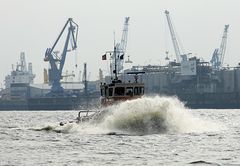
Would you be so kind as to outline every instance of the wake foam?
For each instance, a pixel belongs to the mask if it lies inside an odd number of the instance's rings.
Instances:
[[[78,130],[78,127],[76,123],[68,123],[63,126],[58,125],[60,124],[47,124],[43,127],[39,128],[32,128],[29,130],[40,131],[52,132],[61,133],[67,133],[74,132]]]
[[[62,126],[58,124],[52,125],[48,125],[42,128],[34,130],[41,131],[51,131],[59,133],[66,133],[77,132],[80,134],[106,134],[113,135],[117,134],[136,135],[155,134],[162,133],[191,133],[214,132],[220,130],[220,125],[209,121],[198,118],[193,116],[188,108],[184,107],[184,104],[175,97],[164,97],[156,96],[154,97],[144,97],[134,100],[126,101],[122,103],[99,110],[97,111],[100,113],[96,114],[97,118],[92,121],[78,124],[73,122],[74,123],[67,123]]]
[[[102,128],[107,128],[114,131],[116,130],[129,133],[130,134],[150,134],[170,132],[179,132],[183,133],[196,132],[207,132],[214,131],[218,130],[218,126],[211,122],[202,120],[191,115],[188,109],[184,107],[184,104],[175,97],[162,97],[157,96],[153,97],[144,97],[139,99],[127,101],[114,106],[108,108],[108,113],[105,117],[101,124]]]
[[[99,124],[100,123],[94,123],[88,122],[78,123],[71,121],[69,122],[62,122],[55,124],[45,124],[40,127],[32,128],[28,129],[30,130],[37,131],[44,131],[48,133],[50,132],[59,133],[65,133],[63,134],[70,133],[89,134],[105,134],[114,135],[117,133],[113,132],[112,132],[106,128],[102,128]],[[63,125],[60,124],[63,123]]]

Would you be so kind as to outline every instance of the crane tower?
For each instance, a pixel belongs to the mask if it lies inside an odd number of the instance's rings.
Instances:
[[[48,48],[46,49],[44,61],[45,61],[49,62],[50,66],[50,69],[48,70],[49,76],[49,82],[51,85],[51,92],[50,94],[54,95],[59,94],[63,94],[63,92],[64,92],[62,87],[60,81],[62,78],[62,72],[64,65],[67,53],[77,48],[77,41],[78,29],[78,25],[71,19],[73,18],[69,18],[65,24],[63,28],[52,47],[53,48]],[[68,30],[67,35],[63,49],[63,50],[60,56],[58,55],[58,51],[55,51],[55,48],[63,34],[68,25]],[[69,49],[69,42],[71,45],[71,49]]]

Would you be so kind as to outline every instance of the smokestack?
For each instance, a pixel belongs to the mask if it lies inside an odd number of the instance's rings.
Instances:
[[[44,82],[45,84],[49,83],[48,76],[47,69],[44,68]]]

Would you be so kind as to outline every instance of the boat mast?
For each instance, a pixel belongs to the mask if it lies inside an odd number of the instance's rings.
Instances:
[[[114,33],[114,49],[113,54],[115,62],[114,67],[113,74],[114,72],[115,76],[114,80],[117,81],[118,80],[117,73],[117,59],[116,55],[117,57],[116,53],[116,49],[115,36],[115,30]]]
[[[117,63],[116,50],[116,46],[114,46],[114,53],[113,51],[115,62],[115,68],[113,72],[115,75],[115,76],[114,80],[118,80],[117,73]]]

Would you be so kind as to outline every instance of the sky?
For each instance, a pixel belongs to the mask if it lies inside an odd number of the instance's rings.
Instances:
[[[4,78],[12,71],[12,65],[19,61],[20,52],[25,51],[27,62],[32,62],[34,75],[36,73],[35,83],[43,83],[43,69],[49,67],[48,63],[43,61],[46,48],[52,47],[53,44],[68,18],[72,18],[79,25],[78,48],[76,52],[68,55],[64,70],[74,71],[77,76],[83,69],[83,63],[87,62],[89,79],[94,80],[98,79],[98,74],[99,68],[103,69],[105,76],[109,67],[107,62],[100,59],[105,52],[113,49],[114,31],[116,40],[120,42],[124,18],[130,16],[129,27],[129,32],[127,50],[127,54],[133,62],[133,65],[163,65],[165,63],[165,51],[169,50],[171,59],[175,58],[171,40],[166,22],[165,10],[169,11],[177,34],[186,53],[190,53],[206,61],[210,61],[214,49],[219,47],[225,23],[230,24],[226,55],[223,63],[236,66],[240,60],[239,52],[240,48],[240,12],[239,8],[240,4],[240,0],[38,0],[0,0],[0,18],[1,22],[0,33],[0,80],[1,88],[4,84]],[[74,67],[76,62],[78,65],[77,69]]]

